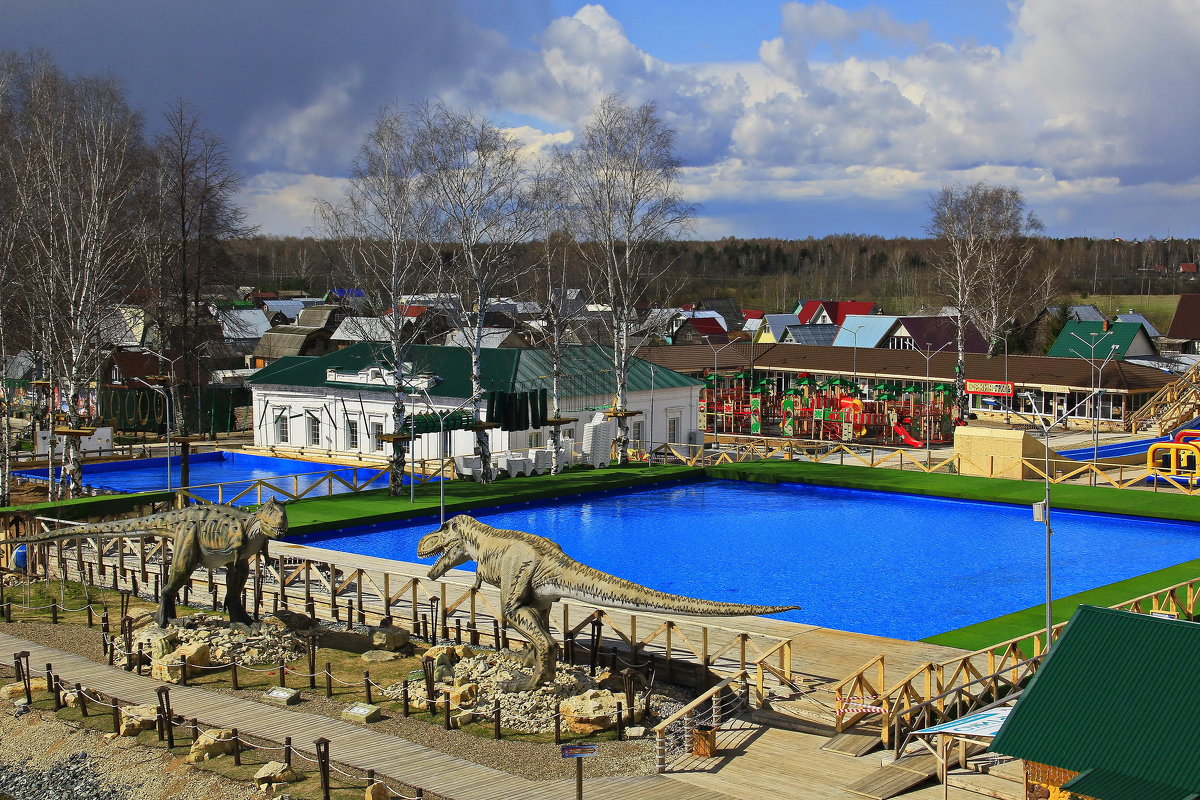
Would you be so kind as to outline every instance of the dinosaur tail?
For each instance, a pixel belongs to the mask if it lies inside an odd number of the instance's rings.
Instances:
[[[140,536],[161,535],[160,533],[146,530],[142,527],[109,527],[120,525],[121,521],[82,526],[74,528],[61,528],[36,536],[32,536],[0,539],[0,545],[11,545],[43,543],[50,543],[81,538],[111,538],[116,536],[135,537]]]
[[[698,599],[655,590],[577,563],[571,569],[571,577],[565,576],[541,588],[554,590],[563,597],[598,605],[651,613],[668,613],[692,616],[755,616],[779,613],[801,608],[795,605],[772,606],[766,605],[753,605]]]

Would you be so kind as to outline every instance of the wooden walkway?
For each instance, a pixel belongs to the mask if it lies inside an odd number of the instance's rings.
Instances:
[[[170,698],[175,713],[214,726],[236,728],[242,733],[277,741],[291,735],[295,747],[311,752],[311,742],[319,737],[329,738],[331,759],[456,800],[496,800],[501,797],[528,800],[561,800],[574,794],[573,780],[532,781],[460,759],[389,734],[326,717],[285,709],[192,687],[171,686]],[[719,756],[711,759],[693,759],[676,765],[677,772],[656,776],[587,778],[586,797],[595,800],[760,800],[767,793],[791,794],[803,785],[803,796],[815,800],[850,800],[856,796],[841,788],[879,768],[877,759],[853,759],[820,751],[824,737],[773,729],[735,720],[718,735]],[[76,655],[0,633],[0,657],[27,649],[36,675],[49,662],[65,682],[76,682],[131,703],[155,704],[159,682]],[[928,787],[907,796],[915,800],[942,798],[942,787]],[[980,796],[950,787],[951,800],[969,800]]]

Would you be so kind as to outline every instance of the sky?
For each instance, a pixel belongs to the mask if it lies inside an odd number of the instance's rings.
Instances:
[[[619,0],[589,4],[564,0],[104,0],[0,0],[0,50],[45,49],[69,72],[116,74],[154,131],[167,104],[184,97],[225,141],[244,180],[240,201],[264,234],[293,235],[311,229],[313,198],[336,199],[364,133],[382,106],[403,107],[436,97],[489,114],[536,152],[571,141],[602,97],[615,91],[634,103],[654,101],[663,120],[677,131],[681,189],[699,207],[692,237],[803,237],[847,233],[921,237],[927,223],[929,195],[946,184],[983,181],[1018,187],[1050,235],[1139,238],[1200,235],[1200,17],[1194,0],[844,0],[782,3],[757,0]]]

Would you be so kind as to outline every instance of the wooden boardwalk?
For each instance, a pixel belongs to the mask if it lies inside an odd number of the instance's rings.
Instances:
[[[320,737],[329,738],[331,759],[456,800],[497,800],[502,797],[529,800],[560,800],[574,795],[574,780],[532,781],[461,759],[363,726],[190,687],[171,686],[170,698],[175,713],[212,726],[236,728],[244,734],[280,741],[290,735],[296,748],[312,752],[311,742]],[[691,759],[675,765],[677,771],[663,775],[586,779],[586,797],[598,800],[760,800],[767,793],[795,796],[799,786],[810,800],[853,800],[856,796],[841,788],[879,768],[877,758],[853,759],[819,750],[823,737],[772,729],[733,719],[718,736],[719,754],[711,759]],[[0,657],[27,649],[36,675],[49,662],[65,682],[76,682],[131,703],[155,704],[159,682],[76,655],[0,633]],[[907,795],[914,800],[931,800],[942,797],[942,787],[929,787]],[[948,796],[954,800],[967,800],[980,796],[952,787]]]

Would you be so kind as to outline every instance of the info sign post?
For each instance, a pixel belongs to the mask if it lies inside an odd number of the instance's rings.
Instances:
[[[593,744],[561,745],[561,757],[576,759],[576,800],[583,800],[583,763],[582,758],[598,755],[598,746]]]

